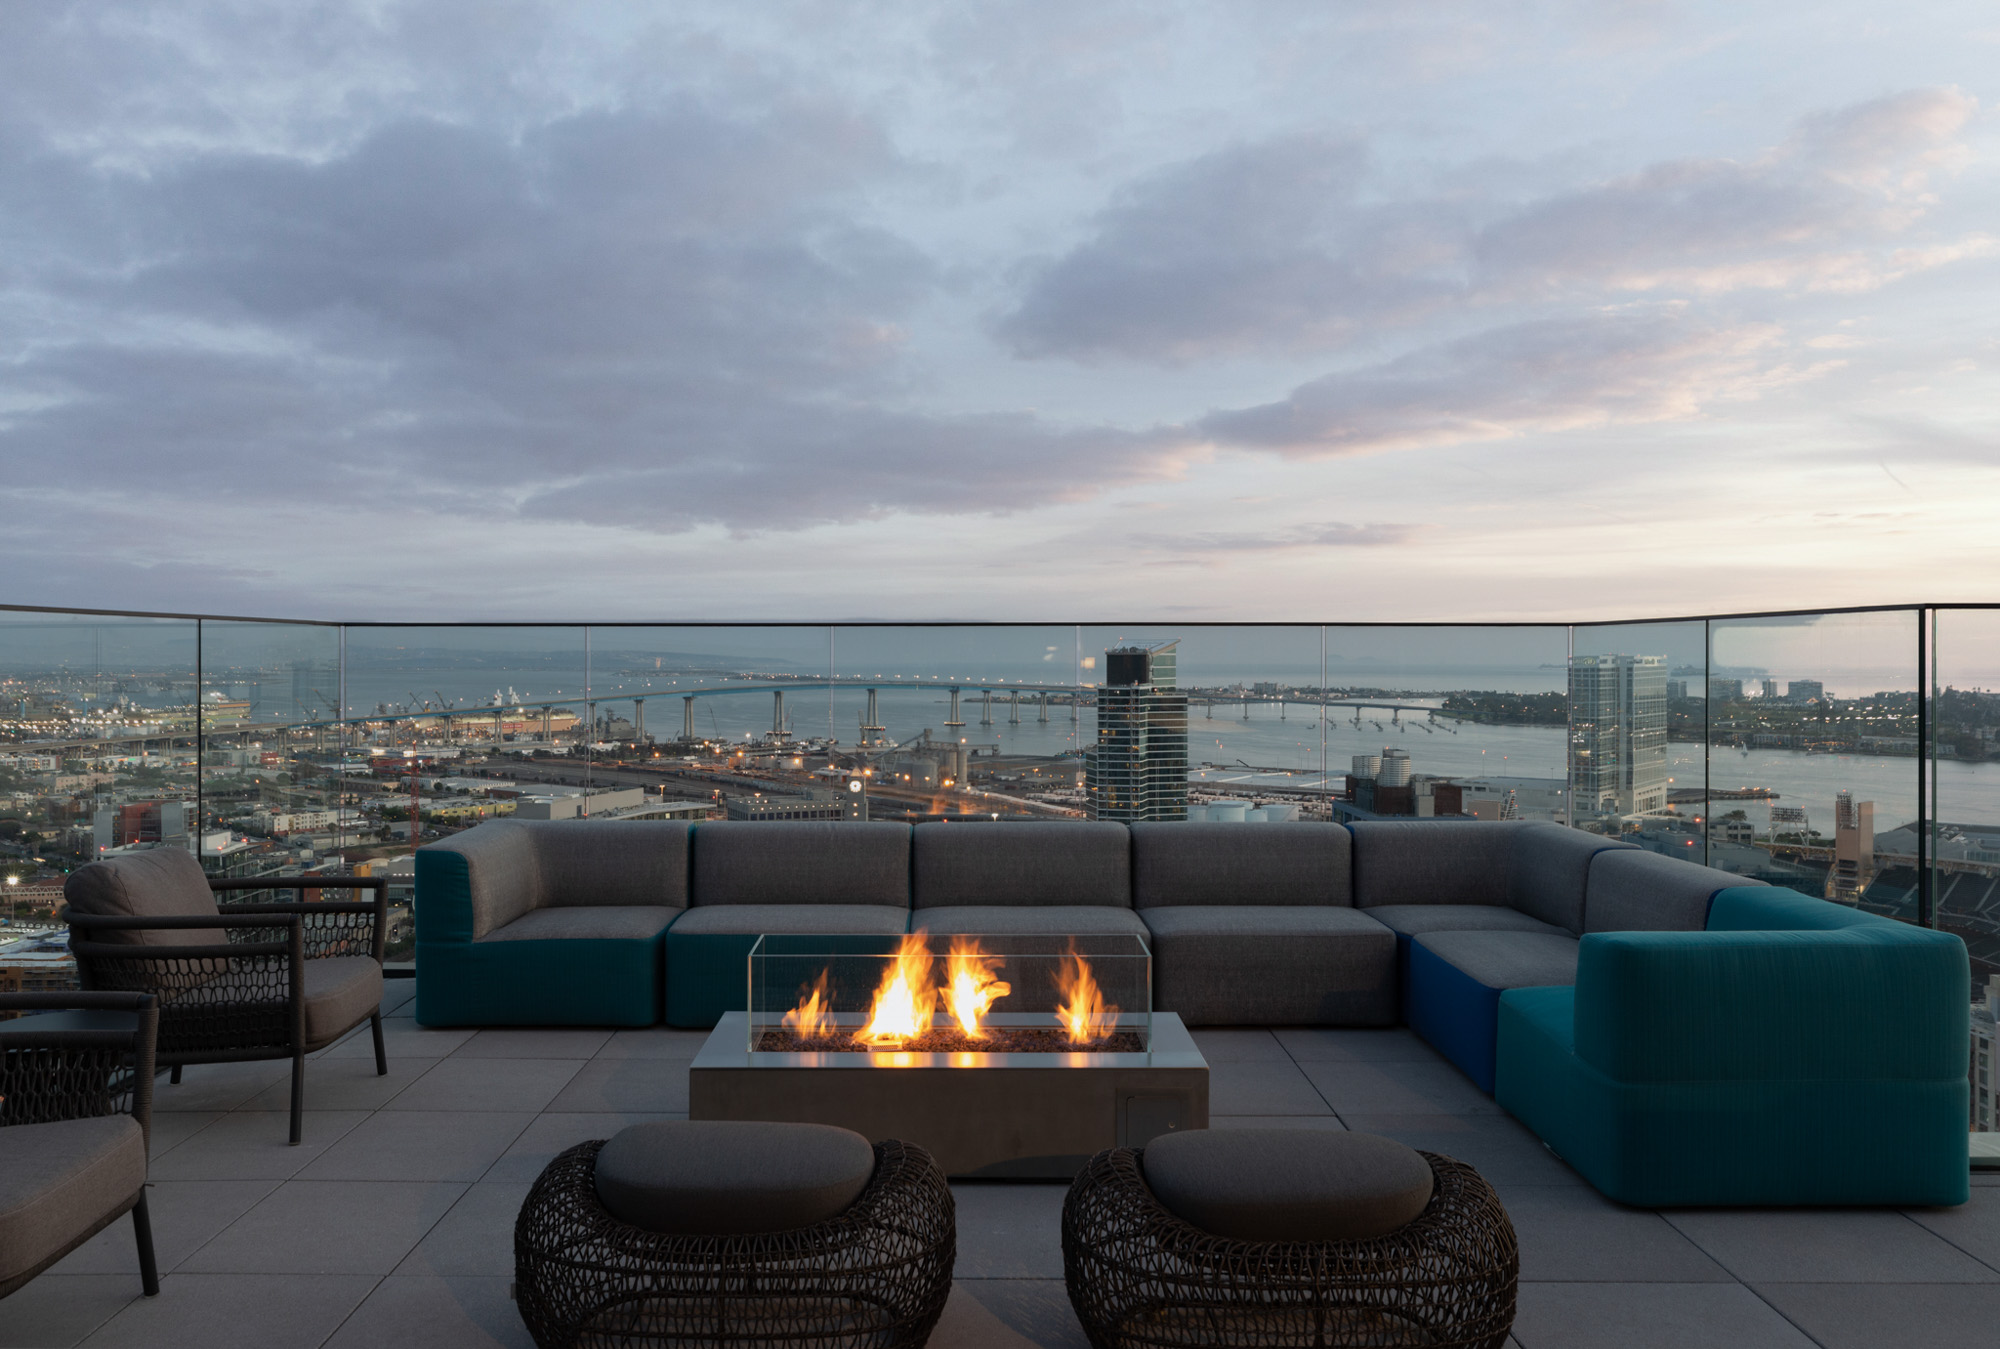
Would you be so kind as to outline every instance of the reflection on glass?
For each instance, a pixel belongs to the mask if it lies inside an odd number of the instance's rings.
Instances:
[[[834,765],[860,784],[864,809],[870,819],[921,821],[964,818],[1072,820],[1087,817],[1075,627],[993,624],[969,627],[842,626],[832,632]]]
[[[1331,813],[1343,821],[1403,816],[1568,821],[1568,790],[1564,774],[1565,676],[1569,634],[1563,627],[1331,627],[1326,630],[1326,761],[1337,796]]]
[[[1989,984],[2000,979],[2000,690],[2000,610],[1940,610],[1936,616],[1933,691],[1931,814],[1934,823],[1926,850],[1931,864],[1934,923],[1965,940],[1971,959],[1975,1003],[1983,1001]]]
[[[341,859],[342,850],[359,839],[360,814],[342,803],[341,777],[345,751],[340,720],[340,633],[335,626],[207,620],[201,626],[201,762],[200,831],[202,861],[211,874],[239,877],[272,874],[288,868],[311,869]]]
[[[1708,854],[1704,702],[1700,696],[1706,670],[1705,623],[1591,625],[1575,629],[1567,672],[1568,730],[1568,776],[1574,826],[1615,836],[1655,852],[1701,862]]]
[[[1907,610],[1712,621],[1705,689],[1710,815],[1706,828],[1711,866],[1907,921],[1918,920],[1917,848],[1920,757],[1917,659],[1918,613]]]

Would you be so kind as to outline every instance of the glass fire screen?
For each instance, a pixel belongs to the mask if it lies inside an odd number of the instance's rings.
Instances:
[[[918,933],[905,936],[761,935],[748,957],[748,1049],[754,1053],[1151,1053],[1150,951],[1140,936],[933,935]]]

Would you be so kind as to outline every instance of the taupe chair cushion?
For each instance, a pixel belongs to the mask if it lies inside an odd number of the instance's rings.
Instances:
[[[327,1043],[368,1018],[380,1008],[383,991],[382,966],[369,956],[339,956],[306,960],[303,966],[306,1040],[309,1048]]]
[[[532,910],[508,924],[485,935],[480,941],[601,939],[624,940],[649,940],[658,936],[686,911],[678,907],[624,906],[571,906]]]
[[[909,906],[910,825],[887,822],[778,822],[716,821],[694,825],[692,903],[697,906],[724,904],[780,904]]]
[[[1365,911],[1368,916],[1397,933],[1414,936],[1436,932],[1465,931],[1516,931],[1562,936],[1570,935],[1566,930],[1510,908],[1491,905],[1419,905],[1381,905]]]
[[[130,1115],[0,1127],[0,1284],[26,1274],[133,1204],[143,1187],[148,1169],[143,1128]]]
[[[1197,1130],[1157,1138],[1143,1150],[1142,1169],[1146,1183],[1165,1208],[1193,1226],[1219,1236],[1254,1242],[1368,1241],[1400,1229],[1420,1215],[1431,1200],[1434,1181],[1429,1162],[1409,1147],[1381,1136],[1343,1131],[1225,1129]]]
[[[219,917],[218,905],[196,858],[178,848],[160,847],[91,862],[72,873],[65,882],[64,894],[71,910],[86,915],[120,917]],[[165,946],[227,945],[227,933],[219,926],[214,928],[139,931],[129,930],[92,930],[87,939],[105,943]]]
[[[1085,905],[1053,905],[1028,907],[993,905],[965,905],[920,909],[911,914],[911,930],[937,934],[1124,935],[1146,936],[1148,930],[1138,914],[1129,908]]]
[[[625,1223],[657,1232],[715,1236],[786,1231],[809,1226],[838,1214],[862,1194],[874,1172],[874,1149],[862,1135],[835,1126],[798,1123],[678,1120],[631,1126],[610,1139],[597,1154],[595,1190],[606,1210]]]
[[[1162,906],[1347,906],[1352,903],[1350,837],[1346,828],[1330,823],[1139,823],[1131,826],[1134,905],[1141,909]]]
[[[673,923],[674,934],[714,934],[745,935],[771,933],[800,934],[900,934],[906,931],[910,916],[907,909],[882,905],[780,904],[730,904],[696,907],[686,911]]]

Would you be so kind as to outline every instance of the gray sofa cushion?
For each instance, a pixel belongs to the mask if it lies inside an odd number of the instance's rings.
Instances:
[[[0,1283],[20,1277],[71,1245],[106,1217],[127,1210],[140,1194],[147,1176],[147,1149],[143,1129],[130,1115],[119,1114],[78,1120],[16,1125],[0,1130]]]
[[[694,907],[675,920],[672,930],[675,935],[792,933],[797,934],[900,934],[906,931],[911,916],[907,909],[883,905],[785,904],[733,904]]]
[[[117,917],[205,917],[218,915],[218,906],[198,861],[184,849],[160,847],[91,862],[70,874],[63,887],[69,909],[82,914]],[[227,934],[220,926],[213,928],[144,931],[99,929],[89,933],[87,939],[110,944],[161,945],[227,945]]]
[[[1138,914],[1127,908],[1090,905],[1050,905],[1029,908],[997,905],[963,905],[915,910],[911,916],[911,930],[939,934],[1137,935],[1144,938],[1148,930]]]
[[[1519,825],[1514,832],[1509,901],[1514,909],[1579,936],[1583,932],[1586,879],[1593,858],[1606,851],[1631,849],[1631,845],[1550,822],[1532,822]]]
[[[1520,826],[1513,823],[1447,820],[1443,821],[1362,821],[1352,825],[1354,903],[1360,907],[1425,904],[1508,905],[1510,897],[1508,880],[1514,835]]]
[[[1042,905],[1131,906],[1129,832],[1124,824],[1100,822],[1026,822],[1022,823],[931,823],[915,825],[912,842],[912,906],[918,908],[957,905],[1033,906]]]
[[[1412,939],[1484,986],[1496,989],[1574,985],[1580,941],[1568,935],[1502,931],[1460,931],[1427,934]]]
[[[709,822],[693,827],[693,904],[825,904],[909,906],[910,826],[893,822]]]
[[[809,1226],[837,1215],[863,1193],[873,1175],[875,1158],[871,1144],[858,1133],[826,1124],[674,1120],[627,1127],[605,1143],[597,1156],[594,1181],[598,1199],[614,1217],[633,1226],[664,1233],[714,1236],[787,1231]]]
[[[309,1048],[323,1046],[368,1018],[380,1008],[383,992],[382,967],[370,956],[334,956],[306,960],[302,969],[307,1043]]]
[[[1351,905],[1350,835],[1342,826],[1319,824],[1142,823],[1131,825],[1133,903],[1138,908],[1181,905]]]
[[[1343,1131],[1211,1129],[1166,1135],[1145,1146],[1141,1164],[1146,1183],[1164,1207],[1193,1226],[1216,1235],[1247,1242],[1327,1242],[1372,1240],[1399,1230],[1422,1214],[1432,1197],[1434,1177],[1428,1162],[1409,1146],[1376,1135]]]
[[[618,940],[650,940],[657,937],[687,911],[663,906],[567,906],[531,911],[506,926],[489,933],[482,941],[603,939]]]
[[[1512,908],[1489,905],[1390,905],[1366,909],[1366,915],[1397,933],[1407,936],[1450,931],[1518,931],[1568,936],[1566,930],[1519,912]]]
[[[689,824],[674,821],[580,820],[520,822],[534,837],[543,882],[537,907],[591,906],[685,907],[688,901]]]
[[[1602,853],[1591,860],[1584,914],[1586,932],[1637,931],[1699,931],[1705,928],[1710,901],[1718,890],[1738,886],[1763,884],[1721,870],[1635,848]]]
[[[543,894],[542,869],[533,824],[559,822],[488,821],[448,839],[423,846],[425,851],[455,852],[465,858],[469,883],[472,924],[471,937],[475,941],[514,922],[521,916],[541,906]]]
[[[1396,935],[1365,913],[1343,906],[1176,906],[1143,910],[1153,949],[1154,1006],[1178,1014],[1189,1025],[1302,1024],[1393,1025],[1397,1019]]]

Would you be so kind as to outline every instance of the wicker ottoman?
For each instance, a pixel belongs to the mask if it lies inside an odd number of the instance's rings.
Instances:
[[[1511,1225],[1492,1188],[1468,1165],[1368,1135],[1300,1130],[1214,1130],[1167,1136],[1142,1149],[1114,1149],[1098,1154],[1075,1180],[1064,1207],[1062,1234],[1068,1294],[1091,1343],[1101,1349],[1170,1346],[1504,1346],[1514,1318],[1519,1255]]]
[[[541,1349],[672,1344],[912,1347],[925,1344],[949,1296],[955,1252],[954,1202],[943,1176],[924,1149],[893,1140],[872,1145],[847,1130],[808,1124],[670,1121],[627,1129],[611,1140],[587,1142],[556,1156],[530,1189],[515,1226],[516,1304]]]

